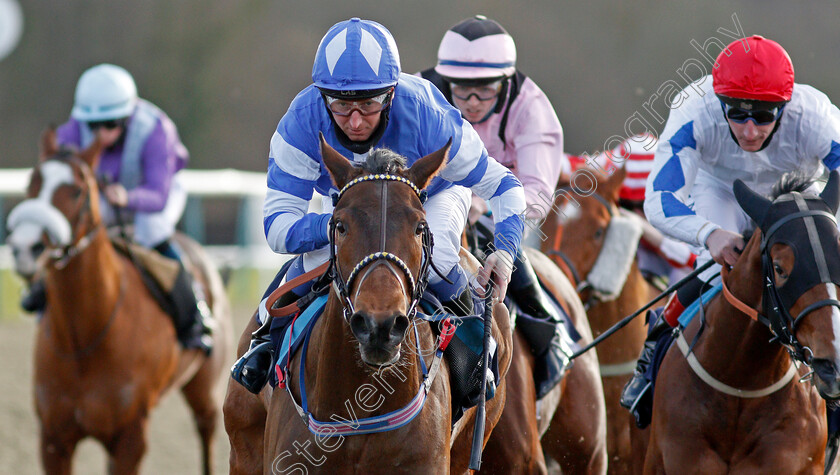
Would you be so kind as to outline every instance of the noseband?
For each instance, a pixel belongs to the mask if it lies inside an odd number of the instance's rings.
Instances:
[[[411,300],[405,315],[410,319],[416,315],[418,303],[423,294],[428,283],[428,269],[431,262],[433,243],[432,233],[427,225],[422,227],[422,252],[421,265],[418,278],[414,277],[407,264],[399,257],[385,250],[385,243],[387,224],[387,183],[383,183],[381,199],[381,234],[380,251],[370,254],[357,263],[351,271],[346,281],[343,279],[337,257],[336,238],[336,222],[333,216],[329,223],[330,263],[333,285],[343,301],[343,314],[346,321],[355,313],[353,302],[349,295],[350,290],[354,282],[366,267],[378,261],[383,261],[395,265],[405,276],[409,284]],[[423,204],[426,198],[426,191],[420,189],[406,178],[390,174],[372,174],[359,177],[350,181],[336,194],[332,194],[333,206],[336,207],[346,192],[354,186],[360,183],[375,181],[386,182],[392,181],[402,183],[410,187]]]

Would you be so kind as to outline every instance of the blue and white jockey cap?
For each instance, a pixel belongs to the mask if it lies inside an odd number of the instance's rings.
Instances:
[[[338,23],[331,27],[319,44],[312,71],[312,81],[324,94],[351,99],[361,99],[378,95],[384,90],[397,84],[401,70],[399,55],[394,38],[386,28],[377,22],[354,18]]]

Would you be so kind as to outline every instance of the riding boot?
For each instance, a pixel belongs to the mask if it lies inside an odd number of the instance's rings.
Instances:
[[[268,317],[264,323],[253,333],[248,351],[236,361],[231,370],[231,377],[253,394],[258,394],[267,383],[269,379],[271,367],[274,357],[274,349],[270,337],[270,330],[272,318]]]
[[[632,411],[651,386],[652,382],[647,379],[646,374],[653,358],[657,342],[660,336],[669,331],[673,328],[667,320],[659,317],[659,312],[653,310],[648,313],[649,318],[656,318],[656,321],[648,324],[653,326],[650,328],[641,353],[637,361],[632,378],[628,381],[623,389],[620,399],[620,405]],[[669,312],[669,308],[673,305],[681,306],[678,299],[672,297],[662,314]]]
[[[252,333],[251,340],[248,351],[235,362],[231,369],[231,377],[253,394],[259,394],[263,387],[268,383],[271,373],[275,350],[271,340],[270,333],[273,317],[266,315],[265,321],[257,330]],[[279,286],[294,261],[292,259],[283,265],[263,295],[263,301]],[[280,297],[275,306],[282,307],[292,303],[301,297],[293,292],[288,292]]]
[[[528,343],[535,358],[534,379],[538,400],[544,396],[561,381],[571,362],[567,353],[563,351],[562,336],[560,325],[563,325],[563,319],[540,286],[533,268],[524,253],[520,251],[515,261],[508,292],[511,298],[524,313],[533,318],[522,316],[516,319],[516,325]]]
[[[44,279],[39,279],[32,282],[29,288],[22,298],[20,303],[22,308],[26,311],[32,313],[39,312],[43,312],[47,303],[45,282]]]
[[[213,340],[212,336],[214,323],[211,311],[206,301],[204,293],[199,283],[195,281],[185,268],[179,254],[172,245],[170,240],[166,240],[153,248],[162,255],[174,259],[179,263],[179,271],[172,289],[170,297],[175,313],[173,317],[176,329],[177,338],[185,349],[199,349],[209,356],[213,348]]]

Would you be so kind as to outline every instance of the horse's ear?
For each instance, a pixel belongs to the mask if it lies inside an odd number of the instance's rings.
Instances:
[[[407,178],[419,188],[422,189],[426,187],[431,179],[439,172],[448,157],[452,142],[452,137],[448,142],[440,149],[418,160],[411,166],[407,172]]]
[[[327,169],[337,189],[340,190],[353,178],[361,172],[355,167],[349,161],[326,142],[323,133],[319,132],[320,149],[323,162]]]
[[[761,225],[772,203],[769,199],[753,191],[738,178],[734,183],[733,188],[734,194],[737,201],[741,207],[753,220],[756,224]]]
[[[626,167],[622,166],[620,167],[614,167],[613,172],[606,181],[604,181],[601,187],[598,191],[604,197],[611,202],[617,203],[619,198],[619,194],[624,181],[627,175]]]
[[[59,149],[57,142],[57,136],[55,126],[51,125],[42,132],[39,145],[39,162],[42,162],[57,154]]]
[[[83,160],[90,168],[92,170],[96,170],[102,152],[104,147],[101,139],[97,135],[88,147],[79,153],[79,158]]]
[[[838,210],[838,206],[840,206],[840,173],[836,170],[831,170],[828,181],[820,196],[829,207],[832,213],[836,215]]]

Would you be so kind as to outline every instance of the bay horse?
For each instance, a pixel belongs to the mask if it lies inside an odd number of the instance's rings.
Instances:
[[[514,331],[513,361],[506,377],[507,389],[507,402],[501,418],[490,437],[485,451],[481,474],[534,474],[547,473],[544,455],[549,455],[559,463],[564,473],[585,474],[606,474],[607,465],[606,412],[596,352],[587,352],[576,360],[559,384],[537,402],[533,376],[534,358],[525,339],[519,331]],[[535,249],[523,248],[536,273],[557,301],[564,306],[575,328],[581,335],[580,345],[586,345],[593,339],[585,311],[574,287],[560,269],[546,256]]]
[[[54,129],[42,135],[40,162],[34,167],[24,200],[10,214],[10,239],[17,253],[29,253],[33,247],[45,246],[41,259],[47,292],[47,305],[38,325],[35,346],[34,403],[40,424],[40,454],[46,474],[71,474],[73,452],[80,441],[88,436],[97,439],[108,452],[109,474],[136,474],[147,446],[146,431],[150,412],[168,390],[179,387],[191,409],[200,436],[203,473],[212,473],[212,443],[218,417],[217,381],[228,363],[231,327],[229,306],[219,274],[196,243],[181,236],[180,241],[218,323],[214,350],[209,358],[200,350],[181,350],[171,318],[164,312],[147,289],[136,266],[112,246],[99,211],[99,192],[94,174],[102,149],[97,140],[82,152],[58,149]]]
[[[287,390],[265,388],[255,396],[231,379],[224,407],[225,423],[231,442],[231,474],[260,473],[465,473],[468,466],[475,408],[471,409],[452,427],[447,361],[429,357],[437,342],[428,324],[412,319],[430,250],[423,242],[427,228],[419,192],[444,164],[449,151],[447,146],[417,161],[408,170],[395,163],[382,170],[354,166],[320,138],[323,163],[340,191],[332,217],[336,274],[323,313],[312,329],[307,352],[297,351],[288,364]],[[504,305],[496,303],[493,310],[493,334],[496,341],[500,375],[503,379],[510,364],[512,343],[509,316]],[[504,378],[487,405],[485,444],[505,405],[506,385]],[[364,419],[376,418],[390,431],[352,434],[355,429],[365,429]],[[253,318],[239,340],[238,355],[247,351],[257,321]],[[435,378],[424,379],[420,367],[439,368]],[[465,261],[467,272],[477,272],[477,261]]]
[[[617,227],[619,192],[626,175],[625,168],[618,168],[610,175],[605,177],[594,171],[589,176],[594,177],[594,192],[590,194],[575,192],[568,179],[560,179],[555,202],[541,228],[546,238],[541,245],[542,249],[581,290],[580,296],[588,305],[586,313],[595,337],[607,330],[624,317],[631,314],[658,295],[657,289],[647,281],[640,271],[635,257],[624,274],[623,283],[614,284],[620,289],[606,291],[591,283],[600,279],[591,275],[597,261],[610,258],[615,249],[606,250],[607,232],[622,232],[622,228]],[[643,318],[637,318],[597,346],[607,417],[607,449],[609,456],[609,473],[620,474],[632,473],[631,418],[626,410],[618,404],[624,386],[633,372],[647,333]],[[630,253],[635,256],[639,236],[627,231],[628,236],[611,237],[612,242],[618,242],[623,247],[619,253]],[[622,271],[610,268],[613,273]]]
[[[675,330],[676,340],[662,362],[654,389],[653,412],[643,472],[647,473],[822,473],[827,435],[825,400],[835,404],[840,396],[840,302],[837,297],[840,292],[840,238],[835,217],[840,201],[840,175],[834,170],[820,196],[792,191],[803,187],[783,186],[772,200],[753,192],[742,181],[735,181],[734,195],[739,205],[758,226],[732,270],[722,270],[722,291],[713,297],[686,327]]]

